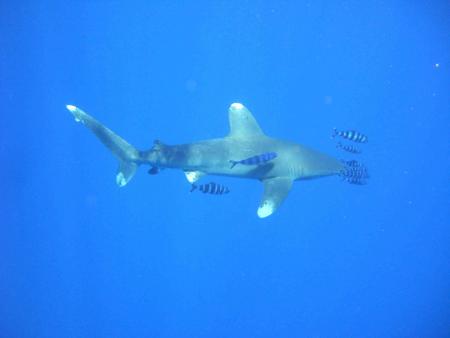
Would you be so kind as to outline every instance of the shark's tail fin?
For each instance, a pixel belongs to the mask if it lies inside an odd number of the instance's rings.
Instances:
[[[80,109],[72,105],[66,105],[67,109],[71,112],[77,122],[80,122],[90,129],[100,140],[105,146],[109,148],[118,159],[119,163],[118,172],[116,178],[117,185],[121,187],[125,186],[131,179],[134,175],[140,162],[140,154],[138,150],[119,136],[92,117]]]

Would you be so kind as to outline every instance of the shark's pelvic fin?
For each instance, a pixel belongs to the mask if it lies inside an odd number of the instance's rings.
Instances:
[[[186,178],[187,179],[189,183],[194,183],[199,180],[199,179],[205,175],[205,173],[198,171],[184,171]]]
[[[260,205],[257,211],[257,213],[260,218],[264,218],[270,216],[274,212],[275,212],[287,196],[292,186],[293,180],[288,177],[276,177],[274,178],[266,179],[263,181],[264,187],[264,191]]]
[[[108,147],[119,160],[119,166],[116,181],[117,185],[121,187],[125,186],[131,179],[137,170],[139,158],[139,151],[119,136],[92,117],[80,109],[72,105],[67,105],[66,107],[72,114],[77,122],[82,123],[94,133],[106,147]]]
[[[229,137],[238,137],[265,136],[262,130],[250,111],[241,103],[232,103],[229,108],[229,118],[230,130]]]

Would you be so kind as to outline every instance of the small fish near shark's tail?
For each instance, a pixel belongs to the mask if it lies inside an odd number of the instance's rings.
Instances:
[[[365,185],[370,177],[368,170],[366,166],[360,162],[355,160],[349,161],[342,161],[345,167],[339,174],[343,180],[351,184],[360,185]]]
[[[106,127],[98,121],[77,107],[70,105],[65,106],[72,114],[77,122],[84,124],[88,128],[96,135],[105,146],[109,148],[119,161],[119,166],[116,178],[116,182],[119,187],[125,186],[131,179],[134,175],[141,161],[140,152],[134,147],[122,138]]]

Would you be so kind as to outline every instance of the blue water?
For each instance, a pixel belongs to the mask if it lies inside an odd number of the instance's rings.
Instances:
[[[0,337],[450,337],[450,132],[450,4],[445,1],[274,1],[151,1],[137,2],[101,1],[53,2],[46,1],[0,2],[0,147],[2,184],[0,190]],[[361,130],[371,139],[358,158],[370,168],[371,182],[363,187],[346,184],[336,177],[296,182],[286,201],[273,216],[262,220],[255,216],[263,186],[257,181],[211,177],[233,191],[222,197],[189,192],[190,187],[182,172],[167,170],[150,177],[143,167],[124,189],[115,185],[116,159],[88,130],[76,124],[64,105],[73,103],[90,113],[140,149],[148,149],[156,138],[173,145],[228,134],[227,108],[233,102],[242,102],[252,111],[266,134],[298,142],[340,158],[354,158],[337,149],[330,137],[333,127]]]

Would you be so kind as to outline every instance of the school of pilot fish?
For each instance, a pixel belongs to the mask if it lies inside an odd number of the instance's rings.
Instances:
[[[346,167],[340,174],[343,180],[344,180],[351,184],[362,185],[366,184],[369,177],[369,174],[367,169],[362,163],[355,160],[343,160],[342,162]],[[354,130],[337,130],[335,127],[331,136],[333,139],[337,136],[345,140],[350,141],[361,144],[368,143],[368,137],[364,134],[358,131]],[[351,144],[344,144],[340,141],[336,143],[336,148],[340,149],[346,152],[353,154],[362,154],[362,149]]]

